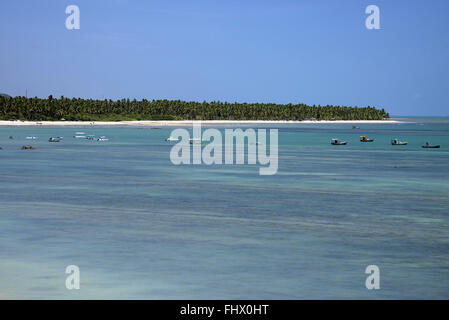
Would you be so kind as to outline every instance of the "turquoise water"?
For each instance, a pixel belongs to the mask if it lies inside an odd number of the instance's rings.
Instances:
[[[362,129],[351,129],[352,124],[279,125],[279,171],[275,176],[259,176],[259,165],[219,165],[173,166],[169,157],[171,146],[164,141],[174,128],[161,129],[118,127],[100,128],[0,127],[0,220],[0,298],[64,299],[79,298],[160,299],[270,299],[347,298],[380,299],[449,298],[449,119],[414,119],[399,124],[359,125]],[[81,273],[81,290],[65,289],[65,267],[73,264],[79,266]],[[374,264],[380,268],[380,290],[366,290],[364,268]],[[109,141],[101,142],[73,139],[76,130],[109,137]],[[441,149],[427,150],[419,147],[427,141],[441,145]],[[330,146],[330,138],[348,140],[348,146]],[[408,146],[390,146],[391,138],[409,141]],[[375,138],[375,142],[362,144],[358,141],[360,134]],[[48,143],[49,136],[63,136],[61,143]],[[36,150],[19,150],[25,144],[32,144]],[[24,140],[27,135],[38,136],[38,141]]]

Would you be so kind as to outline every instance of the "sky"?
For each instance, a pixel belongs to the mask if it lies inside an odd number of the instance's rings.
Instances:
[[[392,115],[449,116],[449,1],[445,0],[295,0],[218,0],[161,1],[141,0],[16,0],[0,2],[0,92],[12,95],[46,97],[50,95],[99,99],[178,99],[190,101],[211,101],[281,103],[302,103],[319,105],[372,106],[385,109]],[[76,4],[80,10],[80,30],[66,29],[66,8]],[[380,10],[380,30],[366,29],[367,5],[377,5]]]

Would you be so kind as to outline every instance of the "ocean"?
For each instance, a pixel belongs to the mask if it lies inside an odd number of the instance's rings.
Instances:
[[[170,160],[171,144],[165,141],[174,128],[118,127],[0,127],[0,273],[0,299],[21,299],[449,299],[449,118],[402,118],[400,123],[378,124],[359,124],[360,129],[352,129],[352,124],[296,124],[266,125],[260,128],[279,128],[279,159],[277,175],[259,176],[259,165],[173,165]],[[377,265],[380,271],[380,290],[368,290],[364,284],[368,276],[364,271],[368,265]],[[80,290],[66,289],[66,268],[74,264],[80,269]],[[77,131],[107,137],[109,141],[93,141],[72,138]],[[331,137],[349,141],[347,146],[331,146]],[[426,141],[441,145],[440,149],[421,149]],[[407,146],[392,146],[389,141],[394,138],[408,142]],[[49,136],[65,137],[60,143],[48,143]],[[376,139],[371,143],[358,142],[361,135]],[[36,150],[20,150],[21,146],[31,144]],[[251,127],[222,125],[218,129]],[[26,140],[26,136],[36,136],[38,140]]]

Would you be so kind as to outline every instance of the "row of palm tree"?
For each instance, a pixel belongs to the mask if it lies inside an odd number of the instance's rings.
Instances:
[[[9,98],[0,96],[0,119],[40,120],[58,120],[62,118],[75,121],[80,120],[90,121],[107,120],[111,121],[128,120],[302,120],[306,119],[329,120],[378,120],[390,117],[384,109],[378,109],[369,106],[364,108],[339,106],[310,106],[303,104],[245,103],[232,103],[216,101],[206,102],[189,102],[178,100],[148,100],[144,99],[140,101],[125,99],[115,101],[111,100],[98,100],[75,98],[70,99],[63,97],[56,99],[49,95],[48,99],[19,97]]]

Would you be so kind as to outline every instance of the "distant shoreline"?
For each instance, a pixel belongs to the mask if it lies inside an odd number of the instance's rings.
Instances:
[[[0,126],[80,126],[190,126],[194,123],[200,123],[203,125],[229,125],[252,124],[335,124],[384,124],[399,123],[402,121],[392,120],[306,120],[302,121],[256,120],[186,120],[177,120],[155,121],[150,120],[140,121],[24,121],[16,120],[12,121],[8,120],[0,120]]]

